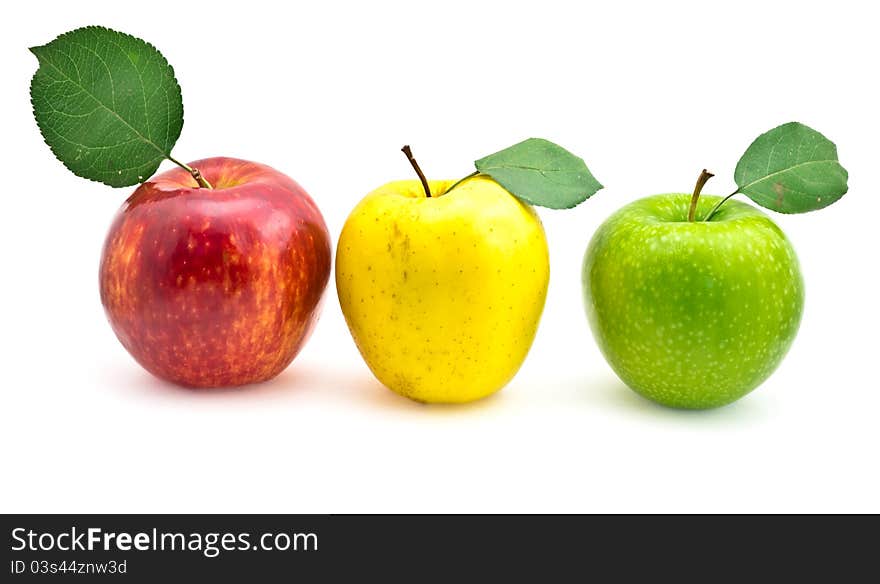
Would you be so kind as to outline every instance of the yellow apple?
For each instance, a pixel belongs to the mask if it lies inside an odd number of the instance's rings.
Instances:
[[[355,343],[372,372],[384,385],[401,395],[422,402],[458,403],[479,399],[497,391],[510,381],[522,364],[533,341],[545,301],[549,277],[548,249],[542,224],[535,211],[487,176],[479,175],[463,181],[447,192],[455,181],[428,181],[432,197],[428,197],[419,180],[393,181],[367,195],[350,214],[341,233],[336,257],[336,282],[340,304]]]

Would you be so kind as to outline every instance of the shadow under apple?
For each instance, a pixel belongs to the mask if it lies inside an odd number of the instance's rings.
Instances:
[[[731,404],[718,408],[701,410],[695,409],[677,409],[661,405],[638,394],[617,378],[609,375],[596,379],[590,379],[581,390],[594,408],[610,408],[628,413],[650,418],[694,422],[698,423],[709,422],[715,423],[720,420],[739,422],[753,421],[764,416],[768,411],[768,402],[761,399],[760,392],[756,395],[749,395]]]
[[[260,383],[229,387],[207,388],[194,388],[178,385],[157,377],[139,367],[131,365],[106,369],[102,376],[113,392],[128,393],[143,397],[154,397],[193,400],[210,400],[251,399],[265,397],[278,397],[282,395],[295,394],[300,389],[307,389],[309,385],[306,380],[317,373],[304,363],[305,366],[292,365],[273,379]]]

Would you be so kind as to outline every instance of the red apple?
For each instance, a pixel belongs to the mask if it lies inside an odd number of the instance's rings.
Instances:
[[[313,200],[295,181],[266,165],[221,156],[191,163],[214,188],[199,188],[189,172],[176,167],[139,186],[118,212],[105,242],[100,268],[100,293],[110,324],[124,347],[144,368],[161,378],[190,387],[233,386],[269,380],[286,368],[304,345],[317,319],[321,298],[330,274],[331,254],[329,235],[322,216]]]

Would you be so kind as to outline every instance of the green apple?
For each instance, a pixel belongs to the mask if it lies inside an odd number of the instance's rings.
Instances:
[[[598,229],[587,250],[582,268],[586,310],[592,330],[604,356],[623,382],[641,395],[667,406],[698,409],[722,406],[740,398],[761,384],[777,367],[793,342],[800,322],[804,299],[804,287],[796,254],[785,235],[770,218],[753,206],[732,199],[719,207],[709,221],[688,221],[691,194],[662,194],[638,200],[617,211]],[[703,195],[695,210],[698,217],[707,217],[721,198]]]

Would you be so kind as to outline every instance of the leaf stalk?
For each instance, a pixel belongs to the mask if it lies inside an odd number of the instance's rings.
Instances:
[[[201,174],[199,170],[179,161],[168,155],[168,159],[175,164],[176,164],[191,174],[196,181],[200,188],[213,189],[213,187],[205,177]]]
[[[475,177],[482,173],[479,171],[474,171],[466,176],[461,178],[454,183],[447,189],[444,194],[450,192],[458,186],[471,178]]]
[[[712,218],[717,212],[722,205],[724,203],[735,195],[739,193],[739,190],[736,190],[719,201],[707,215],[703,221],[709,222]]]

